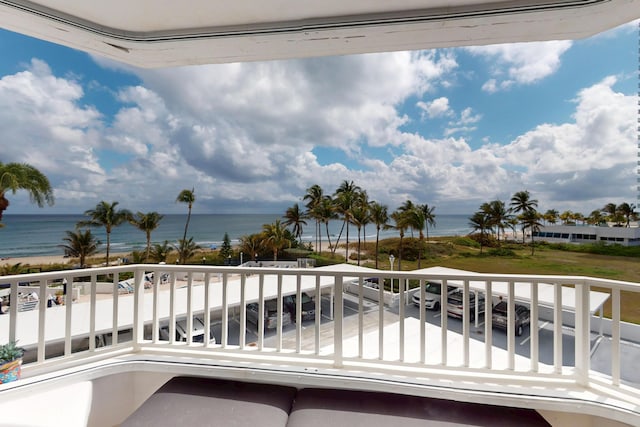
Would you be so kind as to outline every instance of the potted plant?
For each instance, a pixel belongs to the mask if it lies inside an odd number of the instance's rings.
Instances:
[[[22,359],[24,352],[24,348],[18,347],[16,341],[12,341],[0,346],[0,384],[2,384],[14,381],[20,378]]]

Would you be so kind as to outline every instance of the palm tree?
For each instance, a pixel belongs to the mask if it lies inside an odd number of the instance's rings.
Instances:
[[[531,199],[530,192],[526,190],[524,191],[520,191],[515,193],[511,199],[510,206],[511,210],[516,213],[525,213],[536,209],[538,205],[538,201],[535,199]],[[522,229],[523,237],[523,244],[525,241],[525,226],[523,221]]]
[[[286,228],[283,224],[281,224],[280,220],[276,220],[274,223],[268,224],[263,224],[263,232],[265,240],[265,244],[270,247],[273,252],[274,257],[274,261],[277,261],[278,252],[289,241],[285,232]]]
[[[62,240],[68,243],[59,246],[64,249],[66,255],[79,258],[79,263],[81,267],[85,267],[86,258],[95,254],[98,250],[98,246],[100,243],[92,234],[90,229],[85,229],[87,230],[66,231],[66,237]]]
[[[190,189],[192,190],[184,189],[182,190],[177,197],[176,200],[177,203],[184,203],[188,205],[188,214],[182,241],[186,241],[187,232],[190,220],[191,213],[193,205],[196,199],[195,197],[194,188]]]
[[[418,269],[422,268],[421,267],[421,262],[422,254],[424,251],[424,235],[423,230],[425,227],[425,216],[421,206],[417,204],[409,214],[409,219],[412,228],[419,230],[419,239],[418,262]]]
[[[257,255],[263,248],[263,244],[264,236],[261,234],[252,234],[250,235],[244,235],[239,238],[239,248],[242,252],[250,254],[253,261],[257,261]]]
[[[539,221],[540,216],[538,212],[534,209],[529,209],[522,214],[523,234],[525,229],[531,229],[531,255],[533,255],[535,246],[534,243],[534,236],[537,231],[539,231],[539,227],[542,225]]]
[[[419,206],[424,216],[427,242],[429,241],[429,233],[428,235],[429,226],[436,227],[435,215],[434,211],[436,206],[429,207],[427,203]]]
[[[150,256],[153,261],[158,263],[163,262],[167,262],[168,255],[175,249],[170,245],[169,240],[165,240],[162,244],[154,244],[151,249]]]
[[[400,238],[399,244],[398,263],[398,270],[401,270],[401,265],[403,249],[403,240],[405,231],[410,227],[410,221],[408,217],[407,212],[400,209],[395,210],[389,217],[395,222],[394,228],[398,230]]]
[[[380,230],[387,227],[389,222],[388,207],[379,203],[374,201],[370,205],[371,220],[376,226],[376,240],[375,251],[376,255],[375,266],[376,270],[378,267],[379,245],[379,238]]]
[[[636,218],[636,214],[635,209],[636,208],[635,204],[630,204],[625,202],[616,207],[616,212],[618,213],[626,219],[626,228],[630,227],[630,221]]]
[[[321,250],[320,223],[321,223],[320,219],[316,215],[316,208],[325,197],[323,190],[319,185],[315,184],[307,189],[303,200],[307,201],[306,207],[308,216],[316,220],[315,235],[315,248],[319,248],[318,251],[320,254]]]
[[[51,207],[54,203],[53,191],[47,177],[34,167],[27,164],[15,163],[10,163],[4,164],[0,161],[0,222],[2,219],[3,212],[9,207],[9,201],[6,197],[6,193],[10,191],[13,195],[19,190],[25,190],[29,193],[31,201],[41,207],[43,207],[45,202]]]
[[[573,212],[569,210],[566,210],[559,215],[559,217],[563,224],[566,225],[572,220],[573,216]]]
[[[559,216],[559,212],[554,209],[550,209],[545,212],[545,213],[543,217],[545,221],[551,224],[556,224],[557,221]]]
[[[593,211],[592,211],[588,218],[587,219],[587,223],[591,225],[595,225],[597,226],[603,224],[606,220],[604,216],[602,215],[602,211],[598,209]]]
[[[78,222],[77,227],[83,227],[87,226],[94,227],[105,227],[107,240],[106,245],[106,265],[109,266],[110,242],[110,235],[113,228],[127,221],[131,218],[132,214],[127,209],[118,210],[117,206],[120,202],[112,202],[110,205],[107,201],[102,201],[96,205],[96,208],[85,211],[85,215],[91,218],[88,220]]]
[[[352,208],[351,213],[351,218],[350,222],[357,227],[358,235],[358,249],[357,262],[360,266],[361,242],[361,230],[368,221],[369,216],[368,207],[358,204]]]
[[[411,235],[413,238],[413,230],[414,228],[410,217],[416,209],[416,205],[410,200],[406,200],[398,209],[401,213],[407,215],[408,227],[411,231]]]
[[[490,202],[481,204],[481,210],[487,214],[489,223],[492,230],[493,230],[495,226],[495,234],[498,241],[500,240],[500,231],[504,231],[505,226],[507,222],[511,217],[508,211],[504,202],[500,200],[495,200]]]
[[[292,232],[301,244],[301,238],[303,230],[303,226],[307,224],[304,219],[305,217],[297,202],[293,206],[287,209],[284,217],[285,219],[284,226],[292,226],[293,229]]]
[[[194,255],[196,251],[200,249],[200,246],[193,241],[193,237],[188,238],[187,240],[183,239],[179,240],[177,245],[174,246],[174,249],[178,252],[179,262],[184,265]]]
[[[469,220],[469,226],[475,231],[480,231],[481,236],[480,241],[480,252],[482,255],[483,247],[485,231],[491,228],[491,221],[489,215],[484,211],[482,210],[475,213]]]
[[[345,258],[348,263],[349,241],[349,225],[351,221],[352,209],[361,190],[359,186],[355,185],[353,181],[344,180],[334,194],[336,209],[338,213],[342,215],[343,219],[343,225],[337,240],[339,241],[343,231],[346,225],[346,249]],[[336,241],[336,246],[339,244]]]
[[[145,261],[148,262],[150,254],[151,238],[151,232],[157,228],[159,224],[163,217],[164,216],[155,211],[147,213],[137,212],[136,215],[129,218],[129,222],[141,231],[145,232],[146,236],[146,250]]]
[[[333,200],[328,196],[324,196],[314,208],[312,214],[320,223],[325,225],[325,229],[329,246],[329,247],[334,254],[337,246],[337,243],[336,246],[332,246],[329,230],[329,223],[330,221],[338,218],[338,215],[335,209],[335,205]],[[319,248],[321,253],[321,245]],[[320,235],[320,230],[318,230],[318,231]]]
[[[607,218],[607,221],[614,221],[617,211],[617,206],[613,203],[607,203],[602,209],[602,211],[606,214]]]

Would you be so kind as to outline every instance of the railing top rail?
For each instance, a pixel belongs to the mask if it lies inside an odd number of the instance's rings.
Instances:
[[[202,265],[139,264],[138,264],[103,267],[1,276],[0,281],[7,283],[46,280],[60,280],[70,277],[101,275],[130,272],[140,270],[147,272],[170,272],[192,273],[277,275],[290,276],[300,275],[311,276],[338,276],[358,278],[366,278],[373,277],[386,279],[390,278],[459,281],[469,280],[474,281],[539,283],[571,285],[578,285],[582,284],[607,288],[614,288],[634,292],[640,292],[640,283],[584,276],[516,274],[481,273],[435,267],[432,272],[426,269],[412,271],[378,270],[353,266],[340,264],[321,268],[275,267],[216,266]]]

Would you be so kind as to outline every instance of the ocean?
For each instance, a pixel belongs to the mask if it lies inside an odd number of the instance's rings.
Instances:
[[[73,231],[77,222],[88,218],[82,215],[25,215],[5,213],[3,220],[4,227],[0,229],[0,258],[6,258],[48,255],[63,255],[61,246],[67,230]],[[196,214],[191,216],[187,237],[192,237],[203,248],[219,246],[227,232],[233,245],[241,236],[260,232],[263,224],[272,223],[283,216],[276,214]],[[127,223],[113,229],[111,235],[111,252],[123,252],[144,249],[146,242],[145,233]],[[471,230],[468,224],[470,215],[436,215],[436,227],[429,227],[429,236],[467,235]],[[186,214],[171,214],[164,216],[158,228],[151,233],[152,243],[167,241],[175,242],[183,236]],[[303,241],[311,242],[315,241],[314,231],[315,222],[308,219],[303,234]],[[106,234],[103,227],[93,227],[92,232],[102,243],[101,251],[105,250]],[[333,239],[339,234],[342,221],[331,221],[329,231]],[[366,229],[366,240],[375,239],[375,225],[368,225]],[[395,230],[381,231],[381,237],[398,236]],[[355,227],[351,226],[349,233],[351,241],[357,238]],[[326,239],[324,225],[322,231],[322,238]],[[344,232],[340,242],[345,241]]]

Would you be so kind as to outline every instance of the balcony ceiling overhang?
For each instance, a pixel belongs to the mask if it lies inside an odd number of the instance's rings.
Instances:
[[[0,0],[0,27],[141,67],[160,67],[210,63],[220,63],[419,49],[533,41],[584,38],[640,17],[640,0],[461,0],[327,0],[321,1],[280,0],[268,1],[238,0],[231,2],[195,0],[186,3],[168,0],[113,0],[106,2],[79,0]]]

